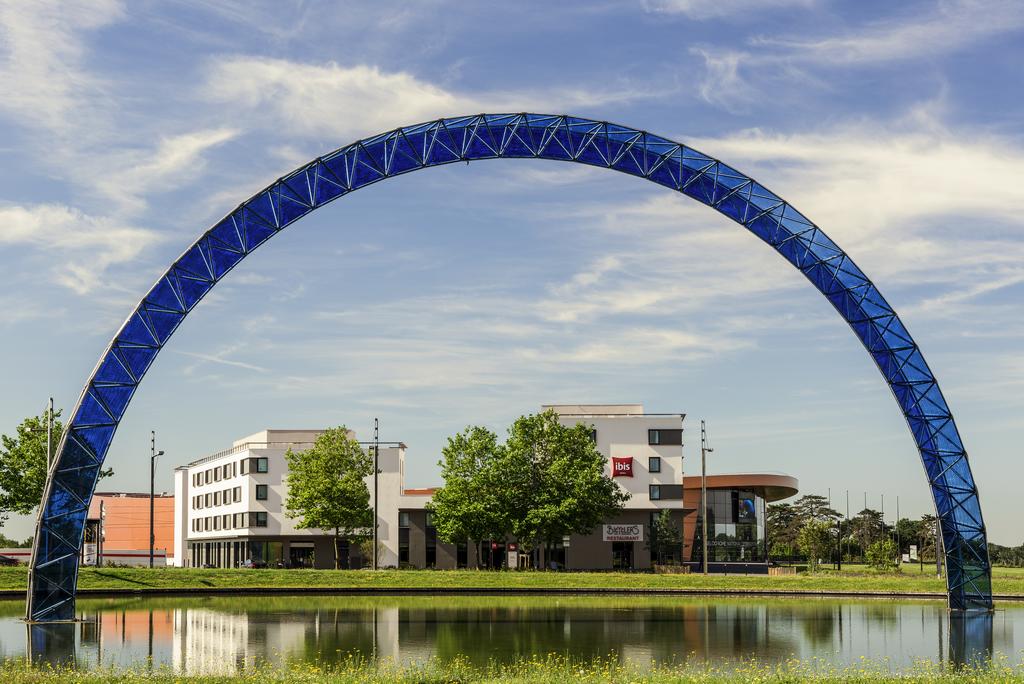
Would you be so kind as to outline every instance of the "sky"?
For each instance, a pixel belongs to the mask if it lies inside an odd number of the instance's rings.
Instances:
[[[318,155],[385,130],[442,116],[509,111],[568,113],[642,128],[697,148],[750,174],[811,218],[853,257],[898,311],[936,373],[967,445],[992,541],[1020,545],[1020,430],[1024,425],[1024,71],[1024,4],[1011,0],[957,0],[847,3],[836,0],[594,0],[586,3],[320,2],[43,0],[0,3],[0,430],[10,435],[25,416],[41,413],[49,396],[70,412],[93,366],[125,317],[171,262],[201,233],[266,184]],[[706,419],[712,444],[709,472],[784,472],[798,477],[803,492],[829,495],[839,510],[884,507],[886,519],[933,511],[919,456],[895,401],[867,353],[829,303],[774,251],[721,215],[665,188],[610,171],[548,161],[504,160],[446,166],[373,185],[300,220],[251,255],[196,308],[148,373],[119,429],[106,463],[116,471],[101,490],[146,491],[150,430],[161,448],[156,490],[173,490],[173,469],[262,429],[346,425],[367,439],[378,416],[382,439],[407,443],[407,486],[439,484],[437,461],[446,437],[473,423],[502,432],[513,419],[549,403],[643,403],[650,412],[686,412],[685,470],[699,473],[699,421]],[[29,536],[30,520],[14,517],[2,529],[9,537]]]

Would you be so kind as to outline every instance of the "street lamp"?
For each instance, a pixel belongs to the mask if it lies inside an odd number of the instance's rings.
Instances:
[[[155,542],[154,525],[154,503],[155,493],[154,489],[155,473],[155,462],[157,457],[164,455],[164,451],[156,451],[155,444],[155,431],[151,431],[151,452],[150,505],[149,545],[149,567],[154,568],[154,546]]]
[[[702,468],[701,479],[701,509],[702,531],[702,571],[704,575],[708,575],[708,543],[706,487],[706,455],[714,451],[708,444],[704,419],[701,422],[701,454],[702,458],[701,463]]]

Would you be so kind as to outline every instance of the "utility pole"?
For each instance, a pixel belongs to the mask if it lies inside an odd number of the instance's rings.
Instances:
[[[155,446],[155,431],[151,431],[151,452],[150,505],[149,536],[149,567],[154,568],[154,562],[155,530],[154,519],[155,479],[155,463],[158,456],[164,455],[164,451],[157,452]]]
[[[850,530],[849,501],[849,491],[847,488],[846,493],[846,528],[848,534]],[[841,568],[841,560],[843,552],[843,545],[841,540],[840,543],[840,570]]]
[[[895,526],[897,547],[897,566],[901,565],[903,556],[902,553],[899,525],[900,518],[899,509],[899,498],[897,494],[896,501],[896,522]]]
[[[52,397],[50,397],[48,402],[47,421],[47,468],[48,472],[52,465],[53,455],[52,434],[54,422],[54,401]]]
[[[706,469],[706,455],[715,451],[708,447],[708,443],[705,425],[705,421],[701,419],[701,465],[702,469],[701,478],[701,509],[702,531],[702,571],[704,575],[708,575],[708,537],[707,514]]]
[[[378,520],[379,502],[379,489],[378,485],[379,477],[379,425],[378,418],[374,418],[374,457],[373,461],[374,469],[374,499],[373,512],[374,516],[373,537],[373,547],[372,564],[373,570],[378,570],[378,532],[379,524]]]
[[[100,503],[100,519],[97,543],[97,567],[102,567],[102,559],[104,539],[105,513],[105,503],[101,498]]]
[[[685,447],[683,438],[681,438],[680,451],[680,474],[681,482],[685,471],[685,460],[684,453]],[[685,562],[686,554],[686,540],[685,535],[681,535],[681,553],[680,558],[681,562]],[[680,417],[680,425],[681,435],[685,434],[684,430],[685,414]],[[568,568],[568,559],[566,551],[565,563],[565,567]]]

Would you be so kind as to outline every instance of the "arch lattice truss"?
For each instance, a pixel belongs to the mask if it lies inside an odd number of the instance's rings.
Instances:
[[[38,621],[72,619],[84,522],[97,477],[117,427],[139,383],[184,318],[228,271],[277,232],[319,207],[367,185],[419,169],[456,162],[498,158],[533,158],[568,161],[607,168],[650,180],[706,204],[745,227],[797,268],[834,306],[872,356],[896,398],[919,449],[939,519],[948,568],[949,607],[954,610],[991,609],[990,566],[978,494],[955,422],[932,372],[904,325],[873,283],[825,233],[778,196],[744,174],[687,146],[635,129],[583,118],[530,114],[501,114],[448,118],[398,129],[359,141],[310,162],[257,193],[202,235],[162,276],[127,319],[99,361],[80,398],[49,475],[37,525],[26,617]]]

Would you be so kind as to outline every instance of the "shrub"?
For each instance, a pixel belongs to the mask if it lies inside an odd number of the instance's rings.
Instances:
[[[869,565],[873,568],[880,571],[890,571],[896,569],[897,551],[896,546],[893,540],[887,538],[877,541],[869,546],[866,553],[866,559]]]

